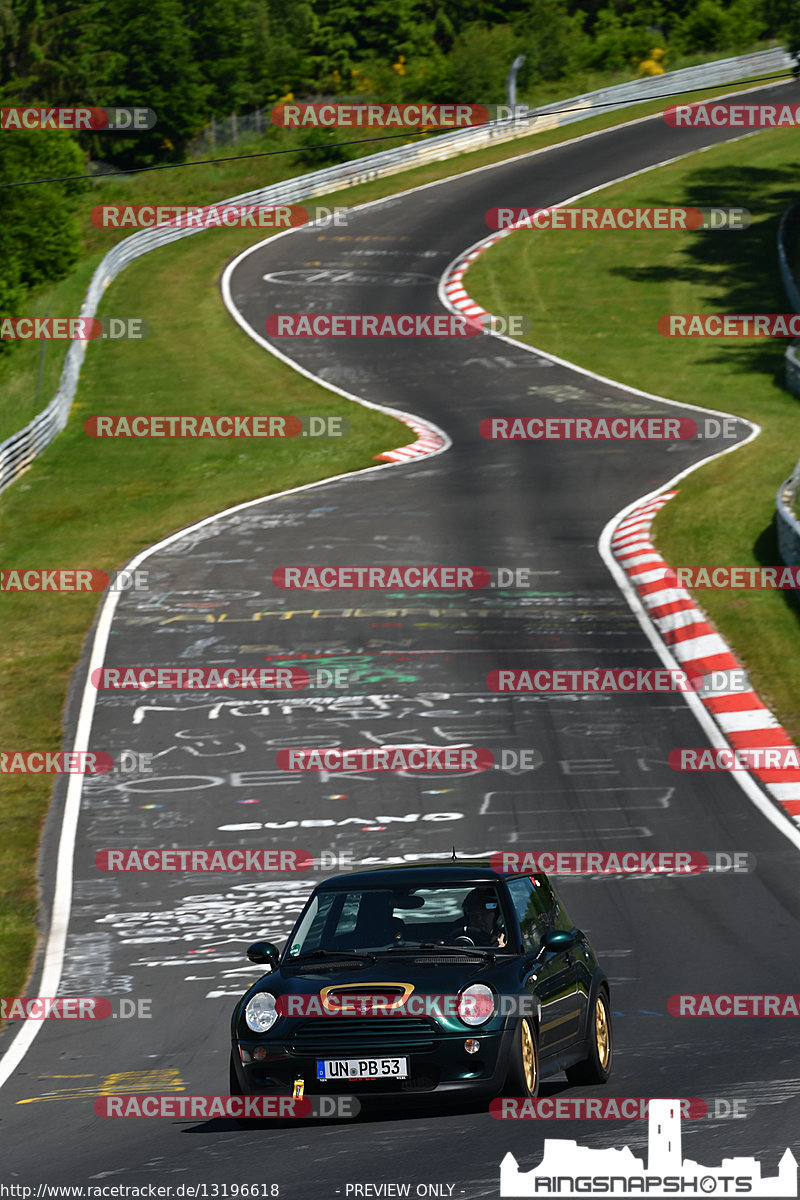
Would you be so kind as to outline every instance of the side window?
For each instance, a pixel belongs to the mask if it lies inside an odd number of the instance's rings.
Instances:
[[[336,900],[336,892],[318,894],[312,901],[294,935],[290,952],[290,956],[299,953],[309,953],[319,948]]]
[[[542,934],[547,927],[547,909],[531,879],[526,876],[508,881],[508,891],[519,920],[522,934],[524,951],[538,950]]]
[[[545,876],[539,875],[533,877],[538,890],[551,915],[553,929],[567,931],[574,929],[574,924],[557,893]]]

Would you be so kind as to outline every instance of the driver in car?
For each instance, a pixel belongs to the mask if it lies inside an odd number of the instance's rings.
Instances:
[[[462,905],[465,920],[464,935],[470,938],[476,946],[492,945],[503,948],[506,944],[505,930],[497,894],[493,887],[475,887],[465,898]]]

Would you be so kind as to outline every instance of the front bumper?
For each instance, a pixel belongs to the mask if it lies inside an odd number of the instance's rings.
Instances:
[[[465,1030],[457,1034],[432,1029],[427,1037],[391,1039],[387,1037],[359,1039],[357,1035],[343,1037],[338,1032],[328,1040],[318,1035],[312,1039],[313,1045],[303,1044],[303,1039],[279,1040],[237,1038],[233,1043],[233,1061],[243,1094],[291,1094],[296,1080],[303,1079],[304,1095],[332,1095],[342,1091],[360,1096],[391,1097],[451,1093],[477,1095],[497,1095],[505,1081],[514,1030],[509,1026],[489,1032]],[[317,1078],[317,1061],[323,1059],[399,1058],[408,1058],[409,1076],[405,1079],[345,1079],[322,1081]],[[477,1053],[467,1053],[463,1043],[472,1037],[480,1043]],[[240,1048],[251,1061],[243,1063]],[[256,1051],[264,1057],[252,1058]]]

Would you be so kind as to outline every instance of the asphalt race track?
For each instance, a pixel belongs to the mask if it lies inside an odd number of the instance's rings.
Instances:
[[[746,851],[758,864],[747,874],[555,880],[573,920],[588,932],[611,981],[617,1058],[609,1087],[584,1093],[743,1101],[746,1118],[683,1122],[684,1151],[703,1164],[754,1154],[770,1176],[787,1145],[800,1157],[798,1034],[790,1019],[680,1020],[667,1013],[668,998],[675,993],[799,991],[792,956],[800,940],[800,851],[754,804],[730,773],[679,774],[666,764],[670,749],[707,743],[681,695],[496,695],[485,686],[488,672],[499,667],[656,667],[662,665],[597,551],[599,535],[613,515],[727,443],[489,442],[477,433],[482,418],[507,415],[689,415],[685,410],[632,395],[506,341],[480,339],[274,339],[280,351],[331,385],[434,422],[453,439],[447,452],[257,502],[184,532],[146,558],[151,592],[120,596],[104,663],[116,665],[345,666],[357,676],[350,686],[263,697],[225,693],[99,693],[90,740],[93,747],[153,754],[153,771],[86,779],[78,827],[62,993],[148,1003],[152,1018],[45,1023],[0,1094],[0,1156],[7,1181],[22,1184],[278,1184],[281,1198],[332,1200],[355,1184],[451,1185],[454,1197],[498,1196],[500,1159],[510,1150],[525,1170],[539,1163],[545,1135],[646,1154],[646,1122],[496,1122],[481,1104],[273,1129],[240,1129],[230,1120],[101,1119],[92,1108],[97,1093],[226,1094],[230,1008],[257,972],[243,952],[259,935],[283,942],[310,886],[310,876],[104,874],[93,865],[96,851],[111,847],[296,847],[385,862],[409,856],[499,849]],[[447,264],[488,232],[483,215],[491,206],[546,206],[731,136],[731,130],[674,130],[655,117],[367,206],[343,229],[308,229],[274,239],[243,256],[230,273],[230,291],[241,320],[263,337],[265,316],[277,312],[441,312],[437,284]],[[375,746],[413,742],[535,751],[536,770],[432,775],[288,773],[275,768],[278,749],[312,745]],[[271,573],[282,565],[444,563],[530,569],[529,586],[457,592],[293,592],[274,587]],[[64,795],[58,790],[45,837],[41,871],[51,901]],[[89,650],[73,682],[69,716],[75,728],[89,662]],[[798,87],[763,88],[758,99],[798,102]],[[542,1084],[542,1095],[576,1094],[559,1076]],[[18,1029],[8,1026],[0,1041],[7,1052]]]

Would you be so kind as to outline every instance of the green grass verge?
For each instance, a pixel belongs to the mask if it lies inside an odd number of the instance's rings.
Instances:
[[[532,319],[530,343],[611,378],[683,402],[723,409],[760,424],[763,432],[752,444],[698,469],[679,484],[679,495],[662,510],[653,526],[658,547],[671,565],[760,565],[780,563],[773,517],[775,493],[800,456],[798,401],[783,388],[784,339],[665,338],[657,333],[656,322],[661,314],[699,312],[783,312],[787,310],[777,265],[776,232],[781,213],[798,194],[795,145],[778,129],[713,149],[586,197],[582,204],[745,206],[754,216],[749,230],[734,233],[519,231],[500,242],[471,266],[465,287],[488,311],[525,313]],[[800,628],[791,592],[702,590],[695,596],[746,667],[758,692],[796,740],[800,740]]]
[[[4,547],[4,565],[118,567],[143,546],[192,521],[241,501],[372,464],[374,454],[409,441],[407,428],[388,417],[345,402],[295,373],[252,343],[226,315],[216,290],[220,264],[256,239],[251,233],[225,231],[200,234],[142,258],[125,271],[106,293],[100,315],[146,316],[154,332],[144,342],[90,343],[69,425],[19,482],[0,497],[0,534]],[[5,684],[0,700],[0,724],[5,748],[38,749],[61,745],[63,704],[69,679],[97,607],[97,597],[5,594],[3,600],[5,641],[0,656]],[[31,297],[28,314],[74,315],[95,264],[119,236],[90,227],[87,214],[96,203],[206,203],[265,185],[293,173],[285,158],[248,160],[98,181],[85,199],[87,258],[70,278]],[[294,443],[142,442],[89,441],[81,431],[84,416],[100,412],[266,412],[347,413],[352,435],[340,443],[322,442],[295,458]],[[47,778],[5,778],[0,816],[0,994],[17,995],[24,984],[35,940],[36,848],[51,789]],[[351,206],[662,110],[664,101],[654,101],[433,164],[314,199],[320,204]],[[41,346],[26,342],[0,360],[0,441],[33,417]],[[41,394],[42,407],[55,390],[67,345],[54,342],[47,347]],[[732,90],[732,86],[686,95],[687,100]]]

